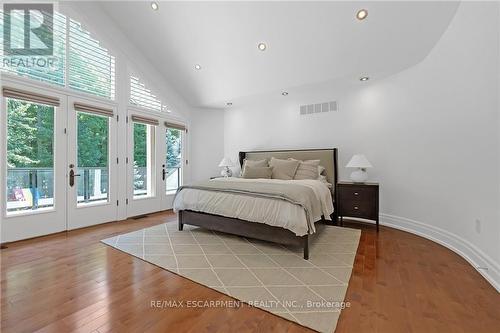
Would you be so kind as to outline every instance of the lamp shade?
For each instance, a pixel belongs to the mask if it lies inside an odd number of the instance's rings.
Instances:
[[[219,167],[230,167],[234,166],[234,165],[230,158],[224,157],[221,161],[219,165]]]
[[[371,164],[364,155],[360,154],[355,154],[346,166],[348,168],[371,168],[372,166]]]

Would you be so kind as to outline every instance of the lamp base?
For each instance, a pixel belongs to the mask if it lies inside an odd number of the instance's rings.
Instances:
[[[353,182],[363,183],[367,181],[368,177],[368,172],[367,174],[366,169],[359,168],[351,173],[350,177]]]
[[[232,177],[232,171],[229,167],[225,167],[221,172],[221,176],[226,177]]]

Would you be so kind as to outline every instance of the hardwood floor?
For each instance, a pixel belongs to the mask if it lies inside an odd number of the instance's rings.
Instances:
[[[71,331],[88,332],[128,331],[149,332],[306,332],[310,330],[261,310],[247,306],[236,308],[170,308],[164,309],[151,307],[151,302],[166,300],[231,300],[231,298],[100,243],[101,239],[161,223],[176,221],[176,215],[168,212],[151,215],[142,219],[114,223],[13,243],[1,251],[1,332],[67,332]],[[414,235],[383,227],[377,235],[373,226],[346,224],[363,230],[346,298],[352,306],[342,311],[336,332],[500,332],[500,295],[464,260],[444,247]]]

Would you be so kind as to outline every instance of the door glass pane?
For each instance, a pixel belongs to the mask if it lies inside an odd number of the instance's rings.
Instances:
[[[181,184],[182,174],[182,131],[177,129],[167,128],[166,133],[167,156],[166,165],[167,166],[166,171],[166,192],[172,192],[176,191]]]
[[[152,177],[153,173],[152,169],[153,163],[152,159],[153,157],[152,151],[153,143],[154,127],[146,124],[134,123],[134,150],[133,173],[134,198],[148,197],[153,195],[153,181]]]
[[[8,98],[6,102],[7,108],[7,180],[6,185],[7,213],[12,213],[33,210],[51,209],[54,205],[54,107]]]
[[[100,202],[108,202],[109,196],[109,186],[108,182],[109,176],[109,171],[108,167],[109,163],[109,118],[105,117],[81,112],[77,112],[77,175],[79,175],[76,180],[77,192],[77,203],[80,204]]]

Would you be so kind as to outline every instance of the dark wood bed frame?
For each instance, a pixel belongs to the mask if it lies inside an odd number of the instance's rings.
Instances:
[[[319,231],[311,235],[297,236],[289,230],[284,228],[267,225],[262,223],[258,223],[217,215],[187,210],[182,210],[178,212],[178,223],[179,231],[182,231],[184,224],[199,226],[207,229],[236,235],[261,240],[273,242],[285,245],[302,246],[304,259],[309,259],[309,242]],[[332,150],[334,166],[333,175],[333,184],[335,193],[335,189],[338,179],[337,148],[327,150]],[[277,151],[263,151],[239,152],[240,165],[242,166],[247,153],[262,153],[287,152],[287,150],[275,150]],[[332,218],[333,221],[337,221],[337,203],[334,195],[332,195],[334,207],[334,212]],[[305,151],[324,150],[326,149],[306,149],[302,150],[288,150],[289,151]],[[321,229],[319,223],[317,228]],[[322,221],[326,221],[323,217]]]

